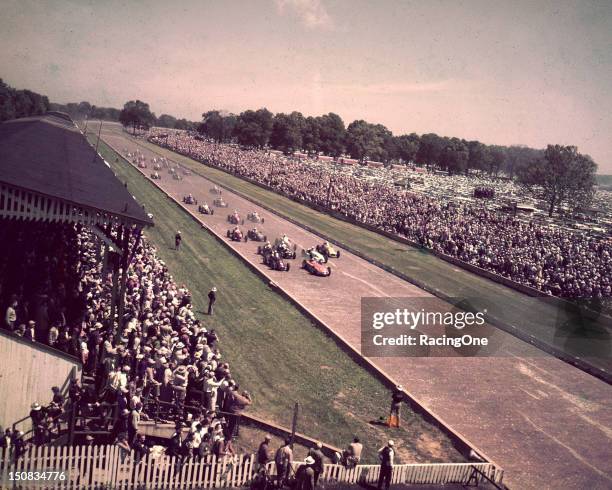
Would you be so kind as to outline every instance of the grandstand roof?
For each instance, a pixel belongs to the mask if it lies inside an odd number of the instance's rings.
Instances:
[[[149,226],[154,224],[147,214],[112,171],[108,164],[95,152],[69,116],[59,112],[51,112],[44,115],[7,121],[0,124],[0,216],[19,219],[34,219],[92,224],[104,224],[110,222],[130,225]]]

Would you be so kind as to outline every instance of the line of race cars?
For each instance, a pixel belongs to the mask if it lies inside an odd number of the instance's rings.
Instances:
[[[296,260],[298,246],[285,235],[278,238],[272,244],[263,231],[254,226],[245,233],[241,230],[240,225],[244,226],[245,222],[237,209],[227,215],[227,222],[234,226],[226,231],[226,237],[232,241],[239,242],[257,241],[264,244],[257,247],[257,254],[262,256],[263,263],[275,271],[289,271],[291,267],[289,260]],[[302,268],[311,274],[316,276],[327,277],[331,275],[331,268],[327,264],[330,258],[338,259],[341,252],[326,240],[324,243],[302,250]],[[213,201],[213,208],[208,203],[198,204],[198,200],[191,194],[183,196],[183,203],[190,205],[197,205],[198,213],[214,215],[214,207],[225,208],[229,206],[221,197],[223,190],[216,186],[210,189],[210,193],[216,195]],[[266,220],[256,211],[247,213],[246,220],[254,224],[263,224]]]

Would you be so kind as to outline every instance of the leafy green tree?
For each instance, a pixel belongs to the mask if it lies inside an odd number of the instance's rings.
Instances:
[[[334,113],[329,113],[316,118],[319,145],[317,146],[317,150],[322,152],[327,155],[337,157],[343,154],[345,150],[346,130],[344,123],[340,116]]]
[[[415,133],[411,133],[410,135],[403,135],[396,137],[394,137],[395,141],[395,145],[397,149],[397,157],[406,163],[414,161],[417,154],[419,148],[420,140],[419,136]]]
[[[465,172],[468,167],[469,151],[468,146],[465,141],[463,141],[457,138],[452,138],[448,140],[447,144],[440,154],[439,161],[439,165],[446,169],[451,174],[456,174]]]
[[[234,131],[234,134],[238,142],[242,145],[262,148],[267,145],[273,128],[273,114],[265,108],[256,111],[250,110],[245,111],[238,117]]]
[[[153,125],[156,119],[154,114],[151,112],[148,104],[139,100],[134,101],[129,101],[125,103],[124,107],[119,116],[119,120],[125,128],[132,126],[134,134],[137,129],[147,129]]]
[[[176,118],[170,115],[166,114],[161,114],[157,120],[157,125],[162,127],[174,129],[175,128],[177,120]]]
[[[589,156],[580,154],[575,146],[548,145],[543,158],[535,162],[520,173],[519,180],[527,190],[537,197],[545,200],[548,204],[549,217],[563,205],[569,205],[574,208],[588,206],[593,198],[597,166]]]
[[[303,144],[303,133],[306,126],[306,122],[302,114],[298,112],[293,112],[289,115],[281,113],[276,114],[273,121],[273,126],[269,142],[272,147],[280,150],[287,154],[291,154],[296,150],[301,149]]]
[[[387,139],[392,137],[392,133],[385,127],[381,125],[374,125],[362,120],[355,120],[348,126],[346,136],[346,149],[352,158],[361,160],[366,159],[380,161],[385,161],[387,158],[387,152],[385,146]]]
[[[206,135],[216,141],[221,142],[225,142],[230,141],[234,132],[237,121],[237,117],[233,114],[229,113],[223,113],[217,110],[213,110],[202,114],[203,121],[198,127],[199,132]]]
[[[436,166],[439,162],[442,151],[446,146],[445,138],[440,137],[434,133],[429,133],[421,136],[420,140],[419,149],[416,156],[417,161],[428,166]]]
[[[322,151],[321,132],[321,125],[319,117],[315,118],[315,117],[310,116],[305,118],[302,130],[302,147],[308,154],[316,154],[320,151]]]

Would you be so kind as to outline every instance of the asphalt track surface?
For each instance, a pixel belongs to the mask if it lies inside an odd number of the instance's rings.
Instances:
[[[441,420],[506,470],[504,481],[510,488],[550,488],[579,489],[612,488],[612,387],[605,383],[501,331],[497,331],[496,336],[502,344],[496,357],[376,357],[368,359],[398,383]],[[214,216],[198,214],[196,206],[182,205],[182,196],[191,193],[200,203],[207,202],[210,206],[215,196],[210,191],[214,183],[196,173],[174,181],[165,168],[160,171],[161,180],[152,181],[208,227],[224,237],[230,225],[226,217],[236,208],[244,218],[248,212],[258,211],[266,223],[258,226],[270,240],[285,234],[298,245],[298,260],[293,260],[290,272],[272,271],[261,263],[261,256],[256,254],[258,242],[226,242],[246,260],[261,270],[356,350],[360,351],[361,332],[360,305],[362,297],[414,298],[415,307],[420,308],[419,298],[432,298],[444,312],[452,307],[413,285],[343,250],[339,259],[330,259],[331,277],[315,277],[300,268],[299,249],[321,243],[321,238],[224,189],[222,195],[229,208],[215,208]],[[118,125],[105,124],[101,137],[121,154],[139,149],[147,159],[148,169],[139,169],[147,179],[153,170],[151,158],[161,156],[128,137]],[[196,240],[196,236],[183,236],[184,240]],[[252,226],[246,220],[243,231]]]

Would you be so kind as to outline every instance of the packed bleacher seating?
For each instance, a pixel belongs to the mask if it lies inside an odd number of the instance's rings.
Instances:
[[[337,212],[353,220],[408,239],[422,246],[500,275],[518,283],[535,288],[546,294],[568,298],[604,298],[612,296],[612,243],[588,234],[540,224],[498,212],[478,202],[445,201],[425,194],[397,190],[390,183],[356,177],[348,173],[332,172],[324,165],[315,168],[310,163],[263,150],[242,149],[234,145],[215,144],[181,131],[165,132],[163,137],[157,137],[154,131],[149,139],[158,144],[268,186],[291,197]]]
[[[83,383],[76,381],[70,385],[66,402],[54,391],[52,403],[45,406],[36,402],[32,405],[33,443],[43,443],[59,433],[58,417],[65,411],[74,409],[78,417],[77,428],[82,431],[109,432],[112,438],[131,446],[143,443],[138,425],[146,419],[175,424],[176,428],[189,427],[189,436],[180,442],[194,452],[231,452],[231,441],[236,432],[239,415],[252,402],[249,393],[240,389],[219,350],[219,339],[215,330],[208,330],[194,314],[190,291],[185,286],[176,284],[164,263],[157,257],[155,248],[136,232],[130,235],[131,248],[135,246],[128,269],[123,317],[113,324],[110,320],[113,283],[110,261],[101,260],[101,243],[88,229],[71,225],[7,222],[2,228],[9,231],[10,240],[3,240],[0,266],[2,274],[3,328],[32,341],[45,343],[81,359],[83,363]],[[23,445],[18,432],[8,437],[16,447]]]

